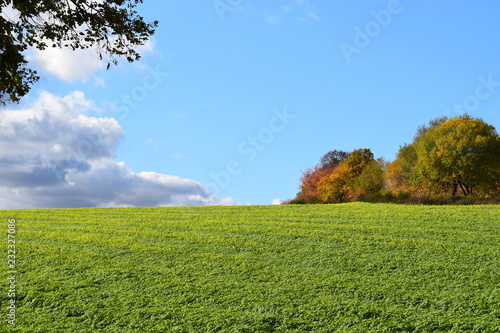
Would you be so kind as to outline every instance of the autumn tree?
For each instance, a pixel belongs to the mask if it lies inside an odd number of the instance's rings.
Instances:
[[[322,179],[327,176],[349,156],[349,153],[338,150],[332,150],[322,156],[319,163],[313,167],[304,171],[300,179],[299,192],[296,199],[309,203],[318,203],[322,201],[318,192],[318,187],[321,180]]]
[[[350,153],[347,159],[342,162],[348,166],[353,176],[356,177],[360,175],[363,170],[368,164],[374,160],[374,156],[370,149],[365,148],[361,149],[357,149]]]
[[[416,194],[423,189],[423,183],[415,175],[415,167],[417,160],[417,156],[414,144],[406,144],[401,146],[398,152],[396,159],[392,162],[387,164],[385,178],[386,176],[386,182],[389,189],[394,192],[406,192]]]
[[[302,176],[300,179],[300,184],[299,188],[301,192],[299,193],[306,197],[310,197],[317,196],[318,194],[317,190],[319,183],[321,179],[327,176],[331,173],[333,169],[326,168],[322,168],[321,165],[316,165],[315,167],[307,169],[308,170],[304,171]]]
[[[485,193],[495,190],[497,183],[500,179],[500,138],[494,127],[479,119],[474,119],[468,115],[464,115],[447,120],[440,125],[430,129],[414,143],[417,156],[415,171],[417,177],[423,178],[433,183],[444,191],[448,191],[453,195],[460,193],[466,195]]]
[[[350,168],[346,164],[342,163],[341,165],[336,168],[333,172],[326,177],[322,178],[318,186],[318,193],[322,201],[328,203],[342,203],[348,201],[350,196],[350,192],[352,188],[352,174]]]
[[[338,203],[364,199],[390,201],[433,202],[434,198],[440,202],[453,203],[458,201],[450,197],[459,195],[466,196],[490,197],[494,202],[500,194],[500,138],[495,128],[482,120],[465,114],[454,118],[442,117],[431,120],[428,124],[419,127],[412,143],[401,146],[394,162],[387,163],[382,159],[375,160],[370,149],[357,149],[350,153],[346,158],[334,151],[327,153],[316,167],[307,171],[301,180],[302,193],[313,196],[323,203]],[[431,196],[438,193],[436,199]]]
[[[96,58],[108,60],[108,69],[111,64],[117,64],[118,57],[125,57],[130,63],[141,58],[136,49],[145,43],[154,32],[158,22],[146,23],[135,9],[142,0],[69,0],[65,1],[53,0],[0,0],[0,103],[17,102],[29,91],[32,84],[38,80],[37,72],[29,68],[24,52],[30,47],[42,50],[48,47],[69,48],[73,50],[79,49],[96,48]]]
[[[420,177],[416,174],[417,154],[416,147],[421,138],[427,134],[432,129],[439,127],[440,125],[449,119],[445,116],[430,120],[428,124],[419,126],[411,144],[405,144],[401,146],[394,161],[386,165],[386,182],[389,189],[394,192],[405,192],[417,196],[422,195],[430,191],[428,190],[436,185],[425,178]]]
[[[443,117],[430,121],[428,125],[419,128],[413,142],[400,148],[396,160],[387,166],[387,177],[389,186],[393,191],[401,190],[410,192],[414,195],[446,193],[453,195],[461,194],[467,196],[475,194],[487,194],[498,189],[498,183],[500,179],[500,140],[495,128],[482,120],[473,118],[466,114],[461,116],[452,118]]]
[[[336,150],[333,150],[328,152],[321,158],[320,163],[321,168],[333,169],[341,164],[344,160],[348,158],[349,154],[348,152]]]
[[[352,199],[355,194],[357,183],[365,168],[371,163],[375,161],[373,154],[369,149],[356,149],[329,175],[322,179],[318,187],[318,191],[323,201],[331,203],[339,203],[349,201]]]

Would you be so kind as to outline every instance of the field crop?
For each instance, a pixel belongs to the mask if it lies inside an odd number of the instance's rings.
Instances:
[[[8,219],[16,219],[16,325],[7,324],[9,280],[3,278],[0,286],[2,323],[0,331],[40,333],[55,332],[421,332],[500,332],[500,210],[498,206],[418,206],[355,203],[335,205],[150,208],[110,208],[0,211],[3,231],[4,276],[7,276],[7,251]]]

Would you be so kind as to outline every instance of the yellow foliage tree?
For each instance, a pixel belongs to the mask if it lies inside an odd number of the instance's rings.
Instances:
[[[429,129],[416,143],[417,161],[415,167],[415,171],[418,177],[422,177],[440,185],[444,191],[451,191],[452,196],[460,192],[464,195],[468,195],[484,193],[494,190],[497,183],[500,179],[500,139],[494,127],[479,119],[475,119],[467,115],[449,119],[437,127]]]
[[[357,149],[352,152],[332,173],[322,179],[318,187],[318,192],[322,200],[329,203],[340,203],[349,201],[354,197],[356,182],[366,166],[375,161],[372,152],[368,149]]]

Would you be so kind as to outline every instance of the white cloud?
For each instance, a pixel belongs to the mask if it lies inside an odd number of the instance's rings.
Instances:
[[[7,20],[11,22],[18,22],[19,20],[19,11],[15,10],[12,6],[11,4],[10,4],[6,6],[2,6],[0,14],[0,16]]]
[[[123,135],[121,127],[115,119],[90,117],[86,115],[86,111],[95,108],[93,103],[85,99],[84,93],[76,92],[64,97],[58,97],[43,91],[37,101],[28,108],[15,111],[5,110],[0,112],[0,209],[20,208],[122,206],[220,205],[235,204],[231,198],[220,199],[209,193],[203,184],[192,180],[151,172],[134,173],[122,162],[118,163],[113,161],[116,149]]]
[[[86,81],[93,77],[94,73],[105,66],[104,62],[99,60],[96,51],[93,49],[76,50],[56,48],[50,48],[50,47],[44,50],[32,50],[29,55],[29,59],[34,63],[36,68],[40,68],[45,71],[56,76],[60,79],[66,82],[73,82],[79,80]]]
[[[273,199],[272,201],[272,205],[281,205],[282,203],[281,199]]]
[[[158,52],[156,49],[156,40],[153,38],[155,37],[150,37],[144,44],[138,47],[137,48],[137,52],[142,55],[148,53],[154,53]]]
[[[28,60],[33,63],[35,68],[53,75],[66,82],[85,81],[94,78],[95,82],[95,86],[105,86],[104,79],[95,75],[96,72],[103,69],[106,65],[106,61],[100,60],[97,52],[95,48],[73,50],[68,48],[55,48],[49,47],[44,50],[32,49],[28,52]],[[155,48],[155,41],[152,39],[148,39],[145,44],[137,47],[137,52],[142,55],[149,53],[156,53]]]

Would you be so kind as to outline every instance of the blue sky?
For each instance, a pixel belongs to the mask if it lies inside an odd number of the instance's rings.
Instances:
[[[138,9],[147,21],[159,20],[160,24],[151,42],[142,49],[142,61],[131,64],[123,62],[109,70],[91,54],[54,50],[43,52],[31,51],[30,58],[42,77],[22,103],[4,108],[4,117],[13,120],[15,112],[47,108],[53,103],[72,110],[74,117],[65,120],[69,132],[81,112],[86,118],[77,131],[85,138],[85,129],[92,130],[99,118],[108,131],[95,145],[109,145],[109,152],[103,155],[81,155],[92,161],[80,170],[66,163],[67,172],[57,181],[62,192],[49,189],[40,178],[27,191],[28,177],[20,184],[2,182],[8,190],[0,202],[3,208],[100,205],[86,198],[99,191],[107,195],[99,198],[105,205],[270,204],[276,199],[286,200],[295,196],[302,171],[316,164],[324,153],[334,149],[349,151],[359,148],[371,148],[376,156],[393,161],[400,145],[411,141],[418,126],[442,115],[455,116],[467,111],[500,129],[500,37],[499,4],[494,1],[469,2],[435,1],[335,1],[291,0],[259,2],[243,0],[191,1],[146,1]],[[52,163],[57,157],[25,152],[23,166],[33,160],[30,172],[61,169]],[[184,184],[176,200],[160,200],[153,196],[170,196],[170,180]],[[13,136],[3,139],[4,149],[15,150],[22,138]],[[61,152],[66,145],[54,141],[48,150]],[[83,174],[97,174],[97,170],[107,170],[95,178],[84,180]],[[45,197],[53,195],[53,200],[42,201],[34,192],[34,188]],[[25,150],[38,149],[35,144],[26,144]],[[51,114],[53,120],[62,121],[59,114]],[[93,181],[101,184],[100,191],[92,186]],[[66,202],[69,193],[74,193],[74,200]],[[182,194],[191,195],[189,200],[179,199]],[[69,136],[61,134],[57,140],[64,140]],[[86,190],[75,190],[81,183]],[[140,195],[150,198],[141,202]]]

